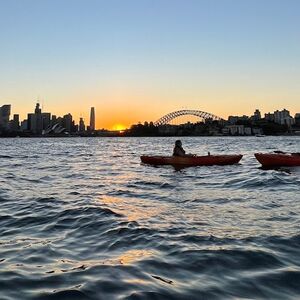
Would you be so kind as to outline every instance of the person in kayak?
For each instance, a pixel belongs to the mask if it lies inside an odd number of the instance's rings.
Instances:
[[[181,140],[177,140],[176,139],[175,144],[173,151],[173,156],[185,156],[186,154],[185,155],[185,150],[183,149]]]
[[[192,154],[186,154],[184,149],[183,149],[181,140],[176,140],[175,142],[175,146],[173,152],[173,156],[178,156],[182,157],[187,156],[191,157],[192,156],[196,156]]]

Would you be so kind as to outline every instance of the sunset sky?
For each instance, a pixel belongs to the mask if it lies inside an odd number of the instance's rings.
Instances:
[[[97,128],[112,128],[118,124],[128,126],[133,123],[155,120],[169,112],[184,108],[202,110],[221,116],[251,114],[257,107],[263,112],[286,108],[293,114],[300,111],[300,0],[294,0],[105,0],[0,0],[0,105],[8,103],[12,104],[13,113],[20,113],[22,118],[34,109],[35,103],[38,99],[45,110],[60,116],[71,111],[77,122],[81,114],[88,122],[90,106],[96,106]]]

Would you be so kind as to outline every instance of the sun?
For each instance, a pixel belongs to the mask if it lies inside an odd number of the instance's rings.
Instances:
[[[125,130],[126,128],[126,126],[122,124],[118,124],[120,123],[113,125],[112,130],[116,131],[120,131],[121,132]]]

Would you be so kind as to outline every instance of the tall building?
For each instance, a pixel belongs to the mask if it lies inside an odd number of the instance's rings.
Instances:
[[[298,126],[300,126],[300,113],[296,113],[295,116],[295,124]]]
[[[39,103],[36,103],[36,105],[34,113],[30,113],[28,114],[27,123],[27,130],[31,131],[34,134],[40,135],[44,132],[42,131],[45,130],[50,126],[51,114],[49,113],[42,113],[42,111]],[[21,127],[24,128],[25,124]]]
[[[80,118],[79,125],[79,132],[84,132],[85,130],[85,124],[83,118]]]
[[[64,127],[68,133],[72,132],[73,124],[72,116],[70,113],[63,116],[63,123],[62,127]]]
[[[13,117],[13,121],[12,119],[9,123],[9,129],[12,131],[18,131],[20,128],[19,116],[18,114],[14,114]]]
[[[45,130],[50,126],[51,122],[51,113],[42,113],[42,124],[43,130]]]
[[[95,129],[95,108],[93,107],[91,108],[90,117],[90,131],[94,131]]]
[[[57,119],[56,115],[52,115],[51,122],[51,126],[55,126],[53,125],[57,124]]]
[[[0,127],[7,129],[8,127],[9,121],[11,110],[11,105],[2,105],[4,106],[0,107]]]
[[[36,105],[34,113],[32,113],[28,114],[28,130],[35,134],[39,134],[38,135],[42,134],[43,128],[43,120],[40,105],[39,103],[36,103]]]
[[[23,132],[28,130],[28,120],[23,120],[21,123],[20,130]]]
[[[33,117],[34,114],[32,113],[28,113],[27,116],[27,130],[31,131],[32,127],[32,124],[31,126]]]

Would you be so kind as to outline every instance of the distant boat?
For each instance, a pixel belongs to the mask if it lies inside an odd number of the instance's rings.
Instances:
[[[254,136],[259,137],[265,137],[265,135],[261,134],[257,134]]]

